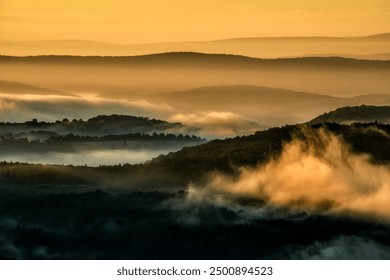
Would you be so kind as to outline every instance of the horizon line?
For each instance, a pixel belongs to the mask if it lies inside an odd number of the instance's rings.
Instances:
[[[172,41],[140,42],[136,43],[120,43],[104,41],[97,40],[75,39],[48,39],[26,40],[16,40],[0,39],[0,44],[1,42],[10,43],[27,43],[50,42],[76,42],[93,43],[97,43],[111,45],[129,46],[130,45],[148,45],[161,44],[184,43],[202,43],[217,42],[233,40],[240,40],[263,39],[318,39],[322,38],[331,39],[359,39],[380,37],[386,35],[390,36],[390,31],[388,32],[378,33],[374,33],[366,35],[356,36],[339,36],[317,35],[293,36],[289,35],[283,36],[259,36],[237,37],[228,37],[216,39],[204,40],[194,40]]]

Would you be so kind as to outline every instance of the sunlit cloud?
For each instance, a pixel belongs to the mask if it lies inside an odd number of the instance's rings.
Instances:
[[[389,207],[390,195],[390,168],[385,165],[377,165],[370,162],[368,155],[354,154],[341,138],[321,130],[317,132],[310,132],[308,129],[305,133],[307,141],[296,139],[286,144],[280,157],[271,160],[267,163],[254,168],[240,166],[238,179],[219,173],[211,173],[209,182],[202,188],[191,185],[189,191],[194,192],[200,191],[208,194],[231,195],[256,197],[260,200],[265,200],[270,205],[315,213],[345,214],[372,217],[388,222],[390,221]]]
[[[0,111],[3,110],[14,110],[16,107],[15,103],[11,101],[5,100],[1,100],[0,98]]]
[[[143,163],[152,159],[161,154],[165,154],[172,151],[172,149],[168,150],[150,150],[144,149],[139,150],[119,149],[114,150],[89,150],[74,152],[65,152],[67,153],[59,152],[37,153],[25,153],[18,155],[1,155],[1,159],[8,162],[26,162],[34,164],[44,164],[67,165],[73,165],[77,166],[86,165],[95,167],[101,165],[135,164]]]
[[[175,114],[168,118],[169,121],[177,122],[181,122],[185,124],[191,125],[202,128],[202,133],[205,135],[224,136],[235,135],[245,133],[247,134],[253,132],[257,131],[263,128],[259,123],[254,120],[247,118],[235,113],[229,112],[206,111],[204,112],[194,112],[185,114],[181,113]]]
[[[21,122],[35,118],[44,121],[52,121],[64,118],[81,118],[85,119],[93,117],[97,115],[106,114],[122,114],[139,116],[160,117],[164,117],[173,110],[168,104],[155,104],[145,101],[139,101],[115,100],[103,98],[91,95],[83,95],[80,97],[72,97],[52,95],[42,95],[24,94],[19,95],[11,94],[0,94],[0,121],[12,121]]]

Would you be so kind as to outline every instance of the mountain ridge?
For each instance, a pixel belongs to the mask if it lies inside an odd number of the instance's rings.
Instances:
[[[383,42],[389,40],[388,33],[356,37],[306,36],[264,37],[223,38],[214,40],[196,41],[170,42],[134,43],[121,44],[109,42],[105,42],[82,40],[64,40],[22,41],[0,41],[2,49],[2,54],[13,55],[63,54],[83,55],[113,55],[118,56],[147,54],[161,52],[190,51],[212,53],[225,53],[236,54],[254,57],[272,58],[279,57],[299,57],[307,54],[320,53],[345,53],[349,55],[377,53],[388,53],[390,50]]]
[[[383,38],[390,39],[390,32],[383,32],[385,33],[380,33],[358,36],[315,36],[317,35],[309,36],[262,36],[240,37],[233,37],[217,39],[213,40],[179,41],[153,42],[139,43],[120,43],[100,41],[91,40],[75,39],[53,40],[28,40],[24,41],[20,40],[0,40],[0,43],[5,42],[18,42],[22,43],[41,42],[72,42],[91,43],[95,43],[113,45],[127,46],[140,45],[160,44],[181,43],[193,43],[214,42],[230,40],[265,39],[307,39],[311,38],[316,39],[328,39],[332,38],[337,39],[354,39],[377,38]]]
[[[117,135],[133,133],[176,132],[178,133],[188,131],[193,132],[197,131],[197,128],[189,127],[177,122],[169,122],[162,120],[145,117],[140,117],[128,115],[110,114],[112,115],[100,115],[90,118],[87,120],[78,119],[68,120],[67,118],[53,122],[39,121],[35,119],[29,121],[16,123],[0,122],[1,133],[4,134],[8,133],[38,131],[42,132],[51,131],[62,134],[70,134],[96,136],[101,136],[109,134],[113,135]]]
[[[27,93],[31,94],[46,95],[55,95],[66,96],[75,97],[76,95],[66,92],[47,88],[39,87],[24,83],[12,81],[0,80],[0,93],[15,94],[20,94],[22,91],[25,95]]]
[[[364,122],[363,123],[371,122],[390,123],[390,106],[372,106],[362,105],[360,106],[350,106],[339,108],[335,110],[325,113],[315,118],[308,122],[309,124],[328,123],[332,122],[339,123]]]
[[[176,63],[181,61],[172,61],[171,59],[177,58],[184,62],[189,59],[203,59],[201,62],[209,64],[216,61],[224,61],[222,59],[229,60],[224,62],[261,63],[265,64],[274,63],[279,63],[283,64],[288,63],[295,64],[300,62],[302,64],[317,64],[328,65],[340,64],[345,67],[352,65],[355,66],[363,65],[382,66],[390,66],[390,61],[370,60],[333,56],[327,57],[313,57],[309,56],[276,58],[259,58],[233,54],[216,54],[212,53],[190,52],[181,51],[179,52],[166,52],[141,55],[127,56],[97,56],[67,55],[46,55],[24,56],[14,56],[0,55],[0,62],[11,62],[17,60],[29,62],[54,62],[58,61],[69,62],[77,62],[76,60],[87,62],[93,62],[94,59],[97,62],[118,62],[122,63],[129,62],[147,62],[151,59],[165,58],[171,61],[167,62]],[[194,62],[196,64],[199,60]],[[160,63],[162,61],[156,61]]]

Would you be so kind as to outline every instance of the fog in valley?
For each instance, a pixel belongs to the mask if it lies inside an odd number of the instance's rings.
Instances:
[[[69,152],[63,153],[59,152],[37,153],[9,154],[0,153],[1,159],[8,162],[26,162],[34,164],[72,165],[78,166],[82,165],[86,165],[94,167],[104,165],[135,164],[144,163],[162,154],[164,154],[178,150],[183,147],[172,148],[167,150],[154,150],[142,149],[130,150],[132,149],[115,150],[109,149],[105,150],[101,149],[93,150],[86,150],[73,153]]]
[[[122,114],[152,117],[201,128],[200,134],[208,139],[252,133],[269,127],[306,122],[325,112],[346,106],[373,105],[390,105],[390,85],[388,79],[390,68],[388,61],[375,61],[338,58],[302,58],[266,60],[227,55],[213,55],[190,53],[170,53],[135,57],[82,57],[48,56],[19,58],[15,57],[0,57],[0,64],[3,80],[0,84],[0,119],[4,121],[24,121],[34,118],[41,120],[56,120],[64,118],[88,118],[101,114]]]

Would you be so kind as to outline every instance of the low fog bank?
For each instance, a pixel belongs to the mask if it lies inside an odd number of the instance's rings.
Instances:
[[[262,124],[254,119],[234,113],[223,111],[220,112],[214,111],[203,112],[183,113],[179,113],[168,117],[168,120],[172,122],[178,122],[200,128],[199,134],[210,139],[216,138],[231,137],[239,135],[251,134],[259,130],[267,128],[270,123]]]
[[[150,150],[144,149],[130,150],[126,149],[120,150],[121,149],[113,150],[112,149],[106,150],[90,150],[75,152],[76,153],[69,152],[63,153],[59,152],[37,153],[9,154],[0,154],[1,160],[8,162],[16,162],[36,164],[67,165],[73,165],[77,166],[84,165],[95,167],[102,165],[110,165],[135,164],[144,163],[162,154],[165,154],[179,150],[182,147],[178,147],[167,150]]]
[[[376,94],[344,98],[278,89],[240,85],[242,86],[221,86],[201,88],[183,92],[152,94],[124,94],[123,98],[107,95],[88,94],[82,93],[77,96],[42,95],[36,94],[0,94],[0,121],[7,122],[21,122],[34,120],[43,121],[53,121],[65,119],[87,119],[100,115],[120,114],[156,118],[173,122],[183,123],[187,128],[183,127],[181,132],[177,126],[175,131],[179,133],[187,133],[191,130],[201,136],[209,139],[231,137],[238,135],[247,135],[266,128],[290,124],[305,123],[323,113],[345,106],[358,106],[364,104],[369,105],[382,106],[390,104],[390,94]],[[78,135],[83,131],[77,131]]]
[[[88,95],[87,96],[73,97],[30,95],[23,95],[16,96],[5,94],[0,94],[0,121],[7,122],[23,122],[35,119],[39,121],[52,122],[59,120],[67,119],[71,120],[88,119],[100,115],[122,114],[125,115],[142,116],[161,119],[173,122],[179,122],[185,124],[181,129],[176,127],[167,132],[180,133],[196,133],[203,137],[211,138],[220,137],[228,137],[252,133],[258,130],[263,129],[274,123],[261,123],[250,117],[227,111],[213,111],[183,110],[178,107],[172,106],[164,102],[158,102],[142,99],[131,101],[119,99],[112,99]],[[83,135],[81,131],[67,131]],[[118,134],[113,126],[112,133]]]
[[[101,98],[94,95],[86,94],[81,94],[75,97],[67,97],[55,95],[51,95],[47,96],[31,94],[23,94],[23,91],[20,95],[0,94],[0,120],[4,122],[24,122],[35,118],[42,121],[52,121],[61,120],[65,118],[76,119],[88,119],[100,115],[122,114],[129,115],[154,117],[161,116],[167,116],[173,109],[165,104],[158,105],[150,103],[146,101],[137,101],[131,102],[123,100],[113,100],[106,98]]]
[[[368,238],[364,238],[357,236],[343,236],[343,235],[324,242],[315,241],[307,246],[291,246],[285,249],[287,259],[302,260],[390,260],[390,248],[389,244],[385,245]]]

